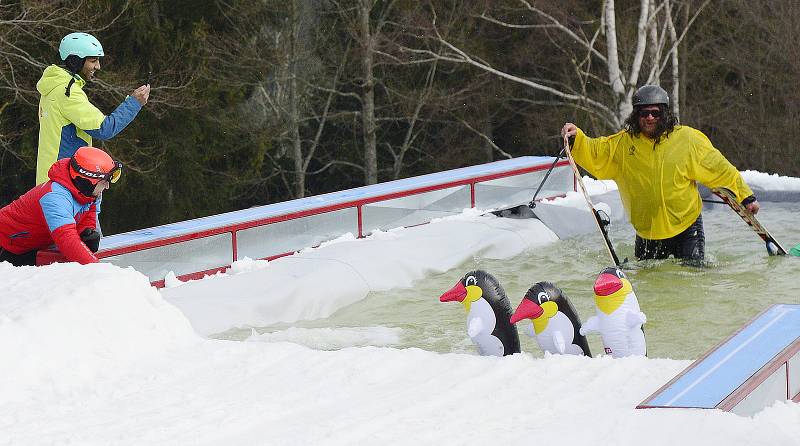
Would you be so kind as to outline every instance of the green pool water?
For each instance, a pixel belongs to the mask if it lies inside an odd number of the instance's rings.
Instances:
[[[645,327],[649,356],[679,359],[694,359],[727,337],[772,303],[800,303],[800,258],[785,256],[769,257],[762,241],[728,208],[715,206],[704,211],[707,267],[701,268],[682,266],[673,260],[632,262],[626,271],[648,321]],[[474,259],[450,271],[419,280],[412,287],[372,293],[364,300],[340,310],[329,318],[259,328],[260,333],[283,330],[289,327],[313,328],[386,327],[401,328],[398,348],[418,348],[439,352],[476,352],[466,334],[464,308],[459,303],[440,303],[438,297],[471,269],[482,269],[498,277],[515,309],[528,288],[538,281],[551,281],[561,288],[575,306],[583,321],[594,313],[592,285],[599,271],[612,264],[598,234],[585,235],[560,241],[511,259],[502,260]],[[796,222],[800,212],[799,203],[763,203],[760,220],[784,246],[787,250],[800,240],[800,234]],[[623,222],[611,226],[610,235],[620,258],[633,257],[633,228]],[[541,356],[538,345],[520,330],[522,351]],[[602,351],[599,336],[590,336],[589,341],[593,354]]]

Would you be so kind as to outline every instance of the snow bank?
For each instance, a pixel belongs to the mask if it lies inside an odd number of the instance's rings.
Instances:
[[[350,234],[316,249],[308,249],[291,256],[280,258],[255,268],[249,260],[244,268],[235,263],[232,269],[243,271],[247,274],[223,274],[165,289],[161,291],[166,300],[180,308],[200,334],[207,335],[222,332],[234,327],[270,325],[279,322],[290,322],[328,317],[337,310],[365,298],[370,291],[412,286],[415,281],[430,275],[447,271],[475,257],[498,259],[511,258],[525,251],[557,240],[556,235],[536,219],[510,219],[480,214],[475,210],[469,210],[463,215],[435,221],[417,227],[376,233],[364,239],[357,239]]]
[[[106,263],[84,266],[73,263],[34,267],[16,268],[3,261],[0,265],[0,276],[3,280],[0,304],[0,356],[3,366],[3,378],[0,382],[0,394],[5,400],[24,399],[47,388],[56,393],[73,391],[78,387],[117,372],[144,357],[161,354],[166,350],[200,341],[181,312],[165,302],[157,290],[151,287],[146,277],[130,268],[124,270]]]

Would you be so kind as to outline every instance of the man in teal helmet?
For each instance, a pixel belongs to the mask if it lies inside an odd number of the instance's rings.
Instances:
[[[69,34],[62,39],[59,48],[60,56],[63,66],[51,65],[46,68],[37,84],[37,89],[40,93],[39,118],[40,123],[36,178],[36,185],[48,181],[48,170],[57,160],[71,157],[79,147],[92,145],[92,138],[104,140],[111,139],[124,129],[134,118],[149,99],[150,85],[142,85],[132,92],[110,115],[106,116],[90,102],[83,89],[87,82],[93,79],[96,71],[100,70],[100,58],[104,56],[103,47],[95,37],[87,33],[78,32]]]

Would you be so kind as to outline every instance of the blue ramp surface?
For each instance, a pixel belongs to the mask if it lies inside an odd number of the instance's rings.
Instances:
[[[800,305],[780,304],[769,308],[745,326],[737,333],[719,345],[707,355],[699,359],[672,381],[663,387],[647,400],[637,407],[642,408],[660,407],[667,408],[715,408],[726,398],[763,367],[800,338]]]

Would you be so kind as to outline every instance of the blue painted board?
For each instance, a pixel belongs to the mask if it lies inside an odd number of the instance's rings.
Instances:
[[[768,309],[708,355],[699,359],[676,380],[648,401],[641,404],[646,406],[671,407],[714,408],[761,368],[787,347],[800,338],[800,304],[777,304]]]

